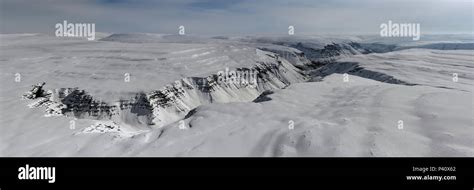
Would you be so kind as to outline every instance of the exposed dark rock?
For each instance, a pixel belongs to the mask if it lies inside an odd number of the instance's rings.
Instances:
[[[35,99],[41,97],[45,97],[46,95],[45,90],[44,92],[43,86],[47,83],[43,82],[35,85],[32,85],[32,89],[26,93],[23,97],[29,99]]]
[[[256,103],[268,101],[273,100],[269,97],[267,96],[274,93],[275,92],[268,90],[265,91],[261,94],[254,100],[252,102]]]

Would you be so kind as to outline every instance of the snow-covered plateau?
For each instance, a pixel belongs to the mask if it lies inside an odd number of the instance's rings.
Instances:
[[[95,41],[80,39],[59,38],[42,34],[0,34],[0,156],[249,156],[297,156],[350,157],[449,156],[474,157],[474,37],[470,35],[440,35],[426,36],[420,41],[394,41],[371,36],[325,36],[283,37],[279,36],[215,37],[182,36],[158,34],[98,34]],[[234,78],[223,77],[231,74]]]

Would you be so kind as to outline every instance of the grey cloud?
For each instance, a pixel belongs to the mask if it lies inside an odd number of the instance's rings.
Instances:
[[[400,22],[416,22],[421,24],[422,32],[471,32],[473,19],[472,14],[472,2],[468,0],[411,0],[369,0],[351,1],[337,0],[333,1],[323,0],[299,0],[295,1],[279,0],[264,0],[260,1],[240,0],[223,1],[209,0],[164,0],[160,1],[144,0],[50,0],[2,0],[0,6],[0,32],[5,33],[21,32],[34,33],[38,32],[47,33],[52,33],[54,24],[63,20],[75,22],[87,22],[96,23],[97,31],[110,32],[142,32],[175,33],[179,25],[186,26],[187,33],[204,34],[286,34],[288,25],[295,25],[297,34],[342,33],[378,33],[380,24],[389,20]]]

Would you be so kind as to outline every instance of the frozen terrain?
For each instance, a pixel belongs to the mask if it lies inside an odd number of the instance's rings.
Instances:
[[[224,37],[210,38],[153,34],[103,34],[102,39],[93,42],[75,39],[62,39],[40,34],[10,34],[0,36],[0,156],[470,156],[474,156],[474,87],[474,48],[472,36],[449,36],[431,37],[426,41],[417,43],[405,42],[379,42],[376,37],[308,37],[292,38],[270,37]],[[241,71],[258,70],[255,86],[244,83],[219,83],[217,74],[227,69]],[[39,93],[28,94],[34,84],[45,82]]]

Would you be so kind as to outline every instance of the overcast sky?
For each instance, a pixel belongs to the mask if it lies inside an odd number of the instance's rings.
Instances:
[[[422,33],[472,33],[473,27],[473,0],[291,0],[162,0],[0,0],[0,33],[49,33],[54,34],[56,23],[66,20],[71,22],[96,23],[96,31],[121,33],[129,32],[168,33],[177,33],[179,25],[185,25],[187,34],[211,35],[274,34],[287,34],[289,25],[294,25],[296,34],[378,34],[380,30],[380,24],[385,23],[389,20],[400,23],[420,23]]]

